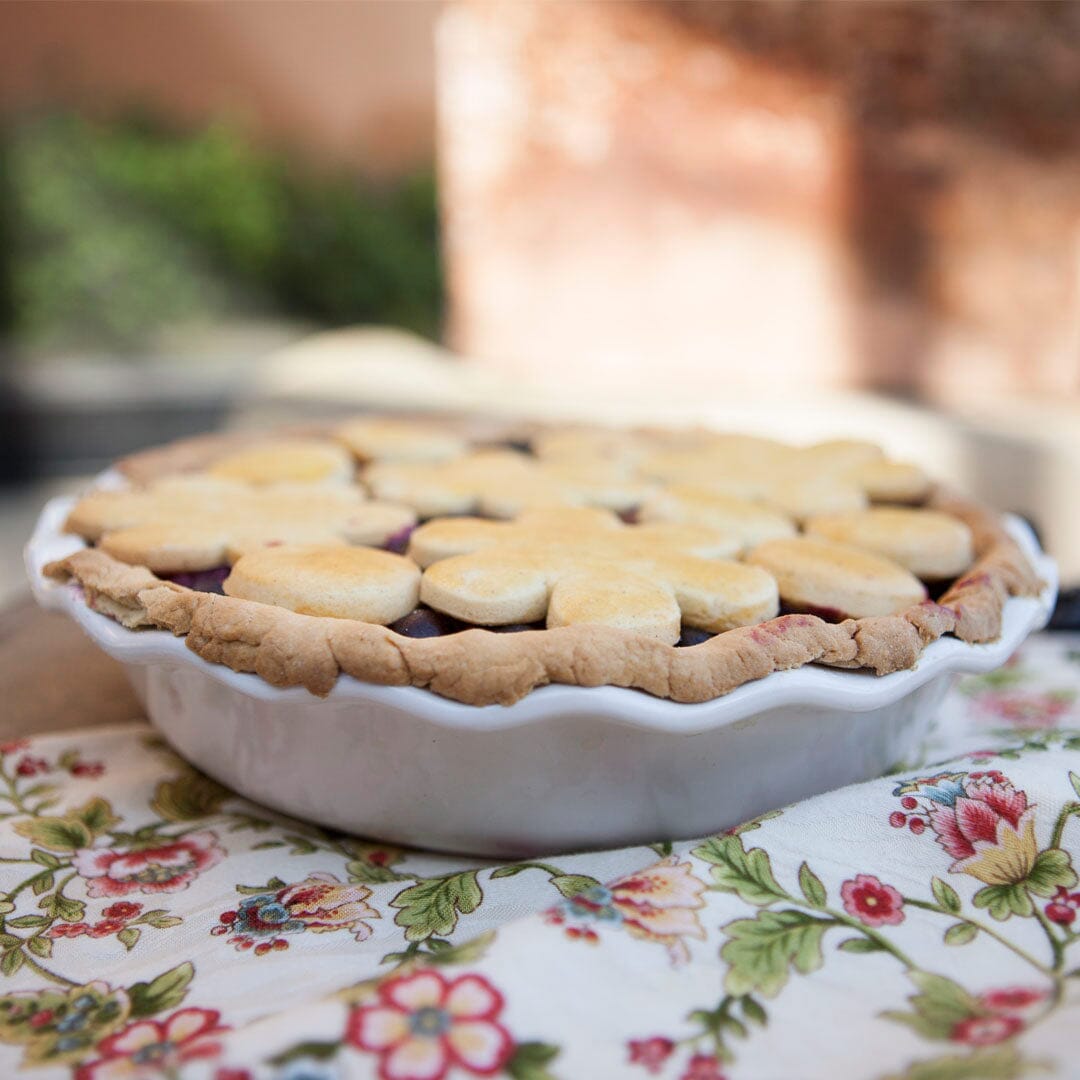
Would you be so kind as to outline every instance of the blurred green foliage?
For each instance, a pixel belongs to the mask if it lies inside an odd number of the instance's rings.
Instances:
[[[265,313],[334,325],[362,322],[393,323],[433,337],[438,335],[442,304],[435,189],[431,172],[411,176],[391,187],[377,187],[350,174],[304,171],[282,155],[257,146],[225,123],[194,132],[176,133],[139,117],[96,121],[69,113],[25,118],[0,133],[0,160],[3,166],[0,236],[4,237],[0,312],[18,340],[37,350],[81,348],[133,353],[146,349],[162,326]]]

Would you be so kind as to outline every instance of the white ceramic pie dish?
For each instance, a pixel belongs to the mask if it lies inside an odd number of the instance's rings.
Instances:
[[[37,601],[71,616],[100,647],[124,665],[152,721],[179,752],[213,777],[260,803],[329,826],[403,844],[505,858],[689,837],[715,832],[778,806],[877,775],[916,757],[937,707],[956,673],[989,671],[1005,662],[1028,634],[1046,625],[1056,597],[1057,569],[1020,518],[1006,518],[1008,529],[1029,555],[1046,585],[1039,597],[1008,599],[1000,639],[980,646],[946,636],[927,646],[916,667],[884,676],[812,666],[773,674],[707,703],[681,704],[618,687],[546,686],[511,706],[466,706],[418,688],[376,686],[342,675],[330,695],[320,700],[301,688],[276,689],[258,677],[206,662],[166,630],[128,630],[86,606],[79,587],[43,578],[42,567],[83,547],[83,541],[60,531],[74,500],[62,497],[46,504],[25,553]]]

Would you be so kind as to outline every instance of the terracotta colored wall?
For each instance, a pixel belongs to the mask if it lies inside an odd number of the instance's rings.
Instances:
[[[456,344],[514,368],[542,364],[577,381],[693,379],[707,393],[744,381],[765,387],[844,382],[946,397],[982,392],[1080,394],[1080,4],[1025,0],[953,3],[942,0],[882,0],[876,3],[563,2],[452,0],[439,36],[440,139],[453,329]]]
[[[0,108],[7,112],[31,104],[62,102],[101,108],[116,104],[150,104],[182,119],[198,121],[224,113],[248,123],[254,130],[323,158],[359,164],[377,174],[429,161],[433,151],[433,28],[439,5],[425,0],[406,2],[305,2],[301,0],[191,3],[162,0],[28,2],[0,2]]]

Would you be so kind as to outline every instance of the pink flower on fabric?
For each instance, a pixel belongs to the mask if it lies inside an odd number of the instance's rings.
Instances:
[[[225,854],[212,831],[201,831],[158,846],[133,850],[105,849],[83,849],[75,853],[72,864],[78,873],[87,880],[87,892],[90,897],[119,897],[134,892],[148,894],[179,891],[186,888],[199,874],[220,862]]]
[[[382,1080],[444,1080],[452,1066],[478,1076],[496,1075],[510,1058],[514,1048],[512,1036],[497,1020],[504,1006],[502,995],[483,977],[471,973],[449,981],[435,971],[422,971],[386,981],[379,988],[379,1003],[354,1009],[348,1020],[345,1040],[357,1049],[381,1055],[377,1075]]]
[[[630,1063],[643,1065],[651,1073],[657,1073],[673,1052],[675,1044],[671,1039],[663,1037],[653,1037],[645,1040],[631,1040],[628,1044]]]
[[[840,888],[845,910],[867,926],[896,925],[904,921],[903,899],[900,893],[891,886],[881,883],[879,879],[871,875],[859,874],[855,879],[845,881]]]
[[[1011,1012],[1025,1009],[1044,1001],[1048,994],[1041,989],[1024,987],[1011,987],[988,991],[980,996],[980,1003],[994,1012]]]
[[[951,1040],[973,1046],[987,1046],[994,1045],[1012,1037],[1024,1029],[1024,1023],[1019,1017],[998,1015],[970,1017],[957,1023],[950,1034]]]
[[[547,921],[559,924],[586,922],[599,926],[622,926],[633,936],[666,945],[673,962],[680,962],[689,958],[685,937],[705,938],[696,910],[705,906],[702,897],[706,885],[694,876],[690,862],[679,863],[675,856],[669,856],[647,868],[603,885],[592,885],[547,912]],[[572,925],[565,931],[568,935],[596,941],[596,934]]]
[[[1012,783],[998,774],[966,778],[962,792],[952,804],[936,803],[929,810],[930,823],[939,844],[956,860],[950,868],[951,872],[966,873],[987,884],[996,885],[1014,884],[1026,880],[1039,852],[1034,830],[1034,807],[1029,807],[1026,793],[1013,787]]]
[[[718,1059],[712,1055],[695,1054],[689,1061],[686,1069],[682,1075],[681,1080],[725,1080]]]
[[[196,1060],[216,1057],[220,1053],[221,1045],[217,1037],[229,1029],[218,1024],[220,1013],[216,1010],[197,1008],[183,1008],[162,1021],[143,1019],[129,1025],[121,1032],[103,1039],[98,1045],[99,1059],[80,1066],[75,1073],[74,1080],[149,1080],[178,1072],[185,1065]]]
[[[995,719],[1004,720],[1015,725],[1030,728],[1052,728],[1057,726],[1062,717],[1072,709],[1073,696],[1067,692],[1033,692],[1021,690],[1005,690],[981,695],[975,699],[979,708]]]

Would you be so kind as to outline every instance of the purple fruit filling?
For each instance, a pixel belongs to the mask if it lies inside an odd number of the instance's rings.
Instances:
[[[457,633],[469,628],[466,624],[449,616],[426,607],[419,607],[406,616],[388,625],[388,629],[410,638],[427,638],[438,637]]]
[[[639,519],[640,507],[635,506],[618,512],[618,517],[626,524],[631,525],[635,525],[639,523]]]
[[[159,575],[164,579],[193,590],[208,593],[223,594],[223,584],[230,572],[230,566],[220,566],[208,570]]]
[[[840,623],[849,617],[845,613],[837,609],[830,607],[810,605],[802,605],[795,607],[781,602],[780,615],[801,614],[806,614],[814,616],[831,623]]]
[[[701,644],[715,636],[715,635],[707,631],[690,627],[683,625],[680,638],[675,647],[691,647]]]
[[[383,546],[385,550],[393,553],[402,554],[406,552],[411,535],[416,526],[414,525],[409,525],[390,535],[385,541]]]

